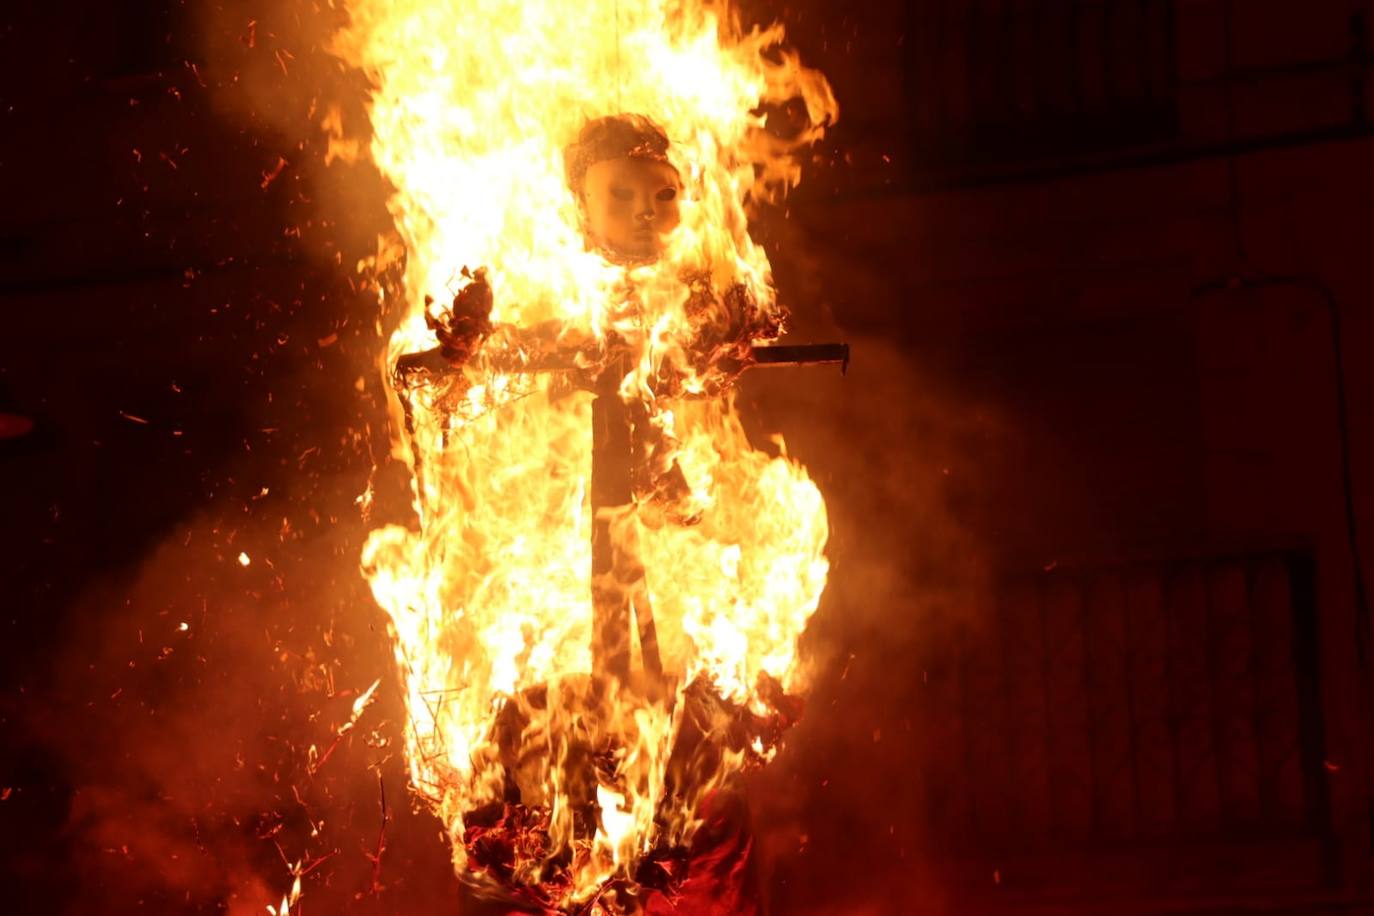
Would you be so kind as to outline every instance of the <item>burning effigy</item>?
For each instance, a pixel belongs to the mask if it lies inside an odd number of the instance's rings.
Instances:
[[[750,208],[780,197],[800,179],[800,157],[838,115],[827,81],[784,46],[781,26],[744,28],[728,5],[690,0],[583,4],[351,0],[332,51],[369,78],[370,155],[394,190],[388,204],[404,250],[400,283],[378,288],[404,316],[390,337],[380,366],[394,394],[393,453],[411,468],[415,522],[372,531],[361,564],[388,622],[406,703],[405,741],[410,783],[446,826],[457,872],[486,892],[541,911],[637,912],[654,893],[671,900],[690,870],[688,858],[713,802],[743,769],[767,762],[799,710],[807,679],[797,643],[825,588],[827,519],[821,492],[781,445],[768,452],[751,445],[733,405],[732,384],[750,367],[845,362],[843,345],[774,346],[786,327],[764,250],[749,235]]]

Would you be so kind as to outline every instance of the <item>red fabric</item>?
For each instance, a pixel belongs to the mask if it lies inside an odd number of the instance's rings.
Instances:
[[[752,841],[748,829],[748,810],[743,798],[735,793],[717,793],[707,800],[704,811],[706,822],[695,837],[687,864],[687,876],[669,892],[651,891],[645,902],[645,913],[649,916],[711,916],[715,914],[737,914],[751,916],[759,912],[756,889],[751,864]]]

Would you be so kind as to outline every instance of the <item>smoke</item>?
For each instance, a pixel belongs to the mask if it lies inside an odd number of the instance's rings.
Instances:
[[[66,798],[56,861],[31,865],[72,876],[32,909],[43,912],[264,912],[290,888],[292,866],[307,870],[305,908],[318,912],[451,912],[460,896],[437,821],[410,803],[400,753],[401,706],[383,622],[356,567],[368,523],[353,500],[372,483],[382,516],[405,512],[404,474],[394,466],[373,479],[373,461],[386,462],[385,416],[376,374],[377,302],[359,283],[356,267],[390,228],[384,182],[365,160],[350,161],[350,144],[367,137],[359,84],[323,51],[340,14],[327,4],[234,1],[203,6],[193,26],[202,53],[174,77],[185,93],[200,92],[249,160],[230,191],[261,210],[284,266],[198,280],[177,302],[187,317],[173,344],[209,338],[192,352],[208,361],[198,390],[171,356],[141,371],[185,388],[185,439],[201,469],[197,491],[138,494],[176,508],[177,522],[158,531],[137,565],[106,573],[64,611],[61,648],[22,712],[29,750],[50,766]],[[975,537],[980,470],[1001,439],[996,418],[945,387],[934,353],[861,330],[848,317],[859,299],[904,304],[884,276],[826,249],[832,239],[777,220],[763,228],[798,340],[848,339],[855,355],[848,377],[797,368],[747,376],[741,401],[757,443],[779,429],[827,496],[832,529],[830,586],[805,642],[814,684],[807,713],[775,763],[748,784],[764,900],[772,912],[907,912],[939,905],[917,865],[934,845],[917,826],[928,799],[914,763],[927,736],[916,713],[928,630],[968,613],[967,596],[980,588],[984,558]],[[379,677],[383,686],[355,729],[338,738],[358,693]],[[235,337],[204,316],[228,304],[244,323]],[[210,409],[227,400],[239,405],[229,417]]]
[[[6,912],[267,912],[303,873],[307,912],[453,911],[461,897],[438,822],[410,803],[400,751],[402,710],[386,628],[357,568],[362,540],[380,517],[403,515],[408,502],[402,469],[387,466],[386,417],[377,366],[381,339],[377,300],[357,271],[389,227],[383,183],[370,166],[330,157],[324,121],[361,131],[360,91],[322,49],[336,13],[306,4],[233,2],[202,6],[180,44],[200,49],[167,79],[167,95],[177,100],[171,129],[192,137],[179,170],[165,170],[209,203],[169,241],[181,251],[209,250],[209,263],[141,293],[171,305],[172,317],[153,343],[136,321],[114,345],[138,362],[140,416],[114,419],[116,435],[80,428],[109,444],[100,459],[119,489],[88,505],[62,493],[64,520],[125,531],[132,562],[92,555],[70,571],[77,597],[60,610],[54,657],[35,669],[15,707],[21,737],[10,748],[22,766],[9,789],[57,839],[18,849],[11,866],[24,882]],[[80,369],[61,378],[56,400],[106,399],[109,384]],[[377,699],[342,737],[360,692],[380,678]],[[228,252],[213,250],[224,223],[242,235]],[[132,525],[119,508],[133,503],[157,506]],[[357,497],[373,491],[372,519],[364,519]]]
[[[358,279],[360,260],[376,256],[379,238],[391,234],[391,221],[384,204],[390,191],[365,153],[371,130],[363,104],[368,92],[365,78],[327,51],[333,35],[348,20],[344,5],[303,0],[226,0],[201,7],[191,25],[204,65],[195,73],[220,119],[252,137],[263,150],[259,165],[264,190],[281,183],[300,251]]]
[[[828,553],[834,563],[824,598],[803,641],[815,679],[805,714],[774,763],[748,786],[768,911],[779,913],[944,912],[947,905],[931,860],[938,855],[942,838],[923,835],[926,809],[939,803],[940,786],[922,782],[926,742],[942,740],[929,722],[930,697],[921,695],[946,660],[934,653],[952,628],[977,628],[978,605],[987,592],[989,558],[979,536],[996,512],[991,484],[1011,434],[997,412],[956,387],[939,346],[891,334],[866,332],[858,314],[891,316],[920,309],[920,302],[898,287],[882,265],[883,252],[859,259],[835,249],[846,227],[833,221],[812,233],[778,213],[760,227],[774,264],[780,296],[793,310],[793,341],[846,340],[853,360],[845,377],[814,369],[756,371],[746,378],[741,404],[757,442],[780,430],[791,455],[805,464],[825,495],[832,533]]]
[[[209,207],[171,238],[178,251],[210,250],[211,261],[139,294],[172,306],[155,343],[137,321],[113,345],[136,361],[141,416],[116,420],[120,436],[80,428],[53,458],[62,461],[90,436],[109,443],[100,460],[119,489],[88,505],[61,493],[66,516],[126,533],[137,562],[89,555],[69,576],[86,584],[60,614],[59,647],[16,704],[22,741],[12,750],[29,765],[14,790],[23,798],[47,789],[58,838],[50,847],[22,853],[15,865],[39,895],[16,906],[40,912],[261,912],[280,903],[295,870],[305,870],[310,905],[329,911],[389,912],[458,896],[437,824],[408,805],[399,751],[401,711],[383,622],[358,572],[358,557],[367,527],[355,499],[373,483],[395,498],[378,500],[378,511],[400,511],[398,475],[374,477],[374,461],[386,456],[385,414],[375,373],[379,342],[376,302],[355,271],[388,226],[381,180],[364,165],[326,165],[322,119],[354,117],[333,98],[359,97],[320,49],[333,13],[303,4],[233,3],[203,6],[179,43],[200,49],[165,79],[167,96],[177,99],[171,130],[193,138],[172,180],[192,182]],[[53,389],[102,401],[110,384],[76,369]],[[359,692],[380,677],[378,698],[346,736],[337,735]],[[249,237],[215,252],[223,223]],[[134,503],[157,506],[133,525],[119,509]],[[148,531],[144,517],[173,520]]]
[[[382,622],[357,571],[357,554],[366,528],[351,499],[366,481],[366,451],[342,459],[352,470],[302,474],[297,463],[271,470],[254,460],[226,468],[225,487],[236,495],[214,498],[197,514],[168,532],[135,569],[113,574],[86,590],[65,616],[69,624],[48,682],[26,711],[31,739],[52,754],[70,793],[63,833],[66,869],[78,877],[43,912],[121,912],[140,903],[153,911],[262,913],[289,889],[293,870],[311,869],[306,885],[311,906],[327,911],[393,912],[407,899],[429,904],[457,897],[437,823],[408,806],[399,751],[401,708]],[[358,696],[377,678],[383,684],[355,728],[339,736]],[[383,825],[381,793],[387,796],[387,823]],[[269,493],[256,501],[239,493]]]
[[[367,768],[376,765],[397,787],[400,777],[388,747],[395,741],[394,700],[385,698],[317,773],[310,770],[350,712],[351,698],[390,665],[354,559],[363,528],[349,497],[366,478],[354,473],[301,473],[298,466],[275,467],[271,448],[256,456],[214,470],[224,494],[169,531],[134,569],[115,572],[89,587],[64,615],[68,625],[48,683],[29,710],[29,733],[55,752],[71,790],[64,832],[75,882],[65,912],[109,911],[109,901],[195,908],[223,906],[261,913],[289,882],[288,863],[310,855],[336,854],[340,877],[351,867],[365,887],[372,869],[346,841],[351,824],[376,819],[376,779]]]

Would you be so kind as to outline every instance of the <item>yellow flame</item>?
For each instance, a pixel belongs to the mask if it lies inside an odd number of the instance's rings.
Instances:
[[[693,770],[691,786],[669,775],[673,750],[692,716],[686,690],[703,683],[717,699],[762,713],[771,708],[761,684],[795,694],[804,688],[796,644],[825,587],[827,522],[822,496],[798,463],[753,449],[728,398],[713,397],[730,379],[700,359],[701,321],[686,308],[704,285],[715,309],[734,289],[774,334],[780,318],[765,252],[748,234],[748,210],[799,180],[798,156],[838,113],[827,82],[783,47],[781,26],[743,31],[726,5],[695,0],[560,2],[542,0],[348,0],[349,23],[334,39],[333,52],[370,77],[370,156],[395,189],[388,204],[404,248],[404,316],[390,341],[383,368],[389,379],[399,357],[435,347],[425,319],[426,300],[446,303],[465,283],[461,268],[487,268],[497,330],[462,370],[408,389],[409,418],[396,414],[396,454],[414,463],[417,529],[391,525],[371,532],[362,560],[375,597],[388,616],[405,695],[409,776],[449,828],[460,873],[470,866],[464,840],[475,812],[501,803],[515,786],[524,807],[539,814],[541,842],[515,853],[514,882],[535,886],[563,867],[570,881],[548,893],[555,906],[584,901],[657,844],[689,842],[700,797],[768,744],[757,735]],[[581,365],[605,369],[612,343],[628,356],[620,397],[643,405],[687,481],[694,524],[664,516],[643,502],[614,520],[615,537],[641,560],[665,669],[664,689],[601,690],[591,673],[591,394],[527,365],[534,338],[576,351]],[[681,223],[658,262],[626,267],[587,246],[576,199],[566,183],[562,151],[589,119],[626,112],[645,114],[664,127],[682,184]],[[764,109],[797,99],[805,113],[785,140],[764,129]],[[349,160],[356,152],[334,108],[324,118],[333,157]],[[397,261],[394,246],[383,241],[367,270]]]

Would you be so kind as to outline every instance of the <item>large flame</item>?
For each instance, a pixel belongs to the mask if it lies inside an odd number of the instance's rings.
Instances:
[[[362,561],[376,598],[387,614],[405,690],[410,779],[451,830],[456,868],[530,893],[549,907],[574,906],[633,876],[644,856],[690,842],[703,796],[750,760],[766,757],[777,739],[780,700],[805,689],[796,644],[825,587],[827,519],[822,497],[799,464],[752,448],[725,392],[730,376],[703,358],[702,292],[717,325],[726,301],[747,303],[757,335],[776,335],[781,324],[765,253],[748,235],[748,206],[781,193],[800,177],[796,156],[836,117],[826,81],[782,47],[781,27],[743,31],[728,8],[699,0],[557,2],[545,0],[348,0],[349,25],[335,37],[334,53],[370,77],[371,156],[394,188],[389,205],[405,249],[404,320],[391,338],[384,368],[391,379],[400,357],[435,347],[425,312],[470,283],[460,269],[484,267],[494,294],[493,332],[466,365],[403,390],[409,413],[396,415],[397,453],[413,463],[418,530],[393,525],[372,532]],[[531,362],[531,343],[575,354],[582,371],[604,370],[615,347],[624,360],[619,396],[641,405],[685,479],[690,513],[666,513],[644,501],[614,520],[616,540],[641,561],[666,674],[653,684],[611,685],[591,674],[591,394]],[[589,119],[625,112],[642,113],[664,127],[684,187],[681,224],[657,263],[615,265],[583,240],[577,200],[566,184],[562,151]],[[765,112],[792,114],[788,131],[764,130]]]

